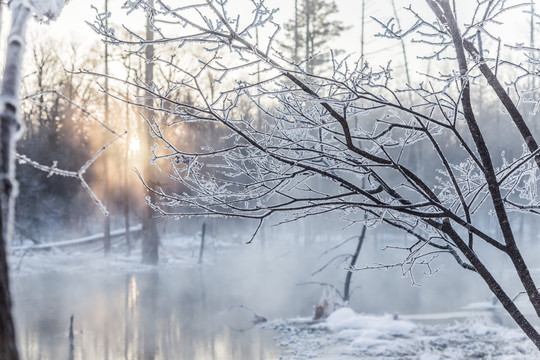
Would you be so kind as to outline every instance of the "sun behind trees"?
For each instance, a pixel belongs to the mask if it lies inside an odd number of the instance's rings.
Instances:
[[[156,50],[154,64],[175,74],[168,82],[142,84],[135,79],[114,79],[125,85],[141,89],[154,100],[151,109],[157,118],[151,123],[156,142],[153,161],[177,183],[176,188],[148,187],[157,197],[152,207],[163,216],[172,218],[192,215],[239,217],[257,221],[254,237],[262,223],[276,217],[290,221],[319,214],[340,213],[344,221],[372,226],[382,224],[407,232],[410,244],[402,248],[404,259],[400,265],[411,272],[415,265],[429,268],[433,255],[447,255],[472,276],[480,276],[527,336],[540,348],[540,335],[514,303],[512,296],[492,274],[501,262],[491,260],[496,252],[505,258],[539,316],[540,294],[521,251],[525,239],[518,239],[510,214],[517,212],[532,216],[538,214],[537,177],[540,155],[534,135],[515,104],[525,85],[523,80],[536,75],[518,64],[517,56],[528,62],[531,49],[499,43],[500,17],[510,12],[522,16],[520,3],[480,2],[472,12],[453,8],[449,0],[427,0],[421,12],[411,8],[398,10],[411,24],[399,30],[390,19],[381,19],[383,37],[398,39],[414,35],[419,56],[434,62],[426,75],[406,86],[393,78],[391,65],[373,67],[363,60],[333,61],[331,74],[324,76],[308,64],[307,72],[299,70],[291,53],[280,52],[273,42],[280,37],[270,2],[244,2],[253,11],[237,15],[232,5],[210,0],[176,9],[162,3],[153,8],[144,2],[125,3],[129,11],[151,13],[155,38],[151,41],[127,41],[98,19],[92,26],[108,42],[136,52],[151,44],[158,48],[168,43],[177,46],[179,56],[160,56]],[[213,125],[226,135],[189,149],[175,137],[174,127],[189,124]],[[204,44],[205,51],[196,66],[187,66],[183,56],[192,44]],[[498,108],[505,109],[498,122],[506,138],[494,142],[492,118],[484,115]],[[428,150],[422,165],[434,171],[416,171],[420,165],[407,160],[417,149]],[[261,117],[244,116],[237,106],[246,100],[260,109]],[[501,85],[502,73],[518,91],[509,95]],[[212,97],[204,83],[208,78],[215,79]],[[473,104],[479,93],[490,92],[480,103]],[[143,40],[140,29],[132,29]],[[487,220],[490,215],[498,230]],[[500,148],[506,148],[501,162]]]

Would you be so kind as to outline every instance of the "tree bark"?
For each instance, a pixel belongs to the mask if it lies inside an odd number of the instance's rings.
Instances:
[[[311,73],[312,71],[311,63],[311,59],[309,59],[313,51],[314,50],[310,48],[310,40],[311,36],[310,27],[311,7],[310,0],[305,0],[306,4],[305,9],[306,22],[305,35],[305,58],[307,62],[306,63],[306,72]]]
[[[156,221],[153,216],[153,209],[149,206],[144,206],[142,252],[142,262],[146,264],[150,264],[154,265],[158,263],[159,259],[159,254],[158,250],[159,242],[159,238]],[[145,51],[146,64],[145,67],[145,82],[147,86],[152,86],[153,80],[153,67],[154,49],[153,45],[147,45]],[[147,16],[146,33],[146,40],[151,41],[155,38],[152,29],[152,19],[150,13],[154,6],[154,0],[149,0],[148,3],[150,9]],[[154,113],[152,112],[153,100],[150,95],[145,98],[146,114],[147,120],[150,127],[152,126]],[[152,164],[148,161],[145,174],[147,178],[147,182],[150,188],[155,188],[155,182],[152,173]],[[151,131],[151,127],[146,135],[146,149],[150,149],[152,141]],[[155,200],[155,195],[151,191],[149,195],[151,203]]]
[[[104,87],[105,91],[104,98],[104,123],[109,125],[109,97],[108,93],[109,87],[108,81],[109,69],[108,45],[106,41],[104,44],[104,60],[105,82]],[[109,254],[111,245],[110,228],[110,213],[105,215],[104,224],[104,253],[106,256]],[[104,163],[104,177],[105,197],[104,201],[107,205],[110,196],[108,162],[108,157],[106,153],[102,155]],[[108,13],[108,0],[105,0],[105,13]],[[109,20],[106,20],[107,25]]]
[[[465,52],[464,42],[455,19],[448,0],[426,0],[428,4],[441,22],[446,25],[453,42],[460,71],[461,76],[462,96],[461,102],[465,119],[481,160],[484,174],[492,202],[505,243],[505,251],[511,260],[530,301],[534,308],[538,317],[540,317],[540,294],[525,262],[517,246],[502,197],[490,153],[475,117],[471,102],[470,93],[470,85],[467,78],[468,68]]]
[[[0,242],[0,359],[11,360],[18,360],[19,356],[17,348],[14,322],[11,313],[12,304],[9,283],[9,276],[7,260],[7,248],[11,240],[14,214],[14,204],[16,195],[15,164],[13,156],[15,145],[21,125],[18,115],[19,107],[19,92],[21,81],[21,70],[25,44],[24,42],[26,25],[31,13],[27,3],[21,1],[14,4],[12,11],[12,25],[8,41],[4,74],[0,99],[0,126],[1,130],[0,141],[0,200],[2,213],[0,219],[1,223]]]
[[[539,350],[540,348],[540,335],[536,329],[531,324],[517,307],[511,298],[506,293],[490,272],[476,255],[467,245],[455,231],[452,227],[449,220],[445,219],[442,224],[442,231],[447,234],[454,243],[474,267],[478,273],[508,313],[522,330],[530,339]]]
[[[203,260],[203,255],[205,243],[205,235],[206,229],[206,225],[203,221],[201,232],[201,237],[200,250],[198,263],[201,264],[202,264]]]
[[[295,0],[294,11],[295,11],[294,34],[294,63],[297,64],[298,62],[298,55],[299,41],[298,34],[298,0]]]
[[[353,270],[352,269],[355,265],[359,256],[365,237],[367,226],[364,224],[361,234],[358,239],[357,246],[354,253],[350,263],[350,268],[347,273],[345,281],[343,296],[343,301],[348,302],[350,298],[350,287]]]

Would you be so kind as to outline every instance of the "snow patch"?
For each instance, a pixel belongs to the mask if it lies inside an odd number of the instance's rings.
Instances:
[[[358,314],[348,307],[336,311],[329,316],[326,322],[300,321],[300,319],[272,321],[265,327],[270,327],[278,332],[278,342],[286,352],[281,360],[301,360],[305,359],[332,360],[366,359],[403,360],[455,360],[468,359],[513,360],[529,360],[540,359],[540,354],[529,339],[518,329],[513,329],[472,319],[460,323],[432,325],[396,320],[390,315],[381,316]]]
[[[487,324],[478,323],[474,323],[470,325],[469,324],[468,330],[474,335],[480,336],[493,335],[497,335],[497,329],[486,325]]]
[[[416,325],[413,323],[408,321],[394,320],[391,315],[377,316],[356,314],[351,308],[343,308],[336,311],[329,316],[326,323],[329,329],[335,332],[346,329],[360,329],[367,330],[367,332],[372,332],[374,331],[382,334],[396,336],[405,336],[415,329]]]

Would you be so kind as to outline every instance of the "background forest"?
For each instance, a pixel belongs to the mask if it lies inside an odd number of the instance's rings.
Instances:
[[[98,39],[85,43],[70,42],[65,39],[38,34],[36,28],[36,43],[31,41],[25,59],[25,71],[22,102],[23,115],[27,130],[18,145],[18,153],[42,164],[56,166],[61,169],[76,171],[103,146],[114,140],[117,135],[127,132],[121,141],[116,142],[93,164],[85,175],[91,187],[110,210],[112,227],[118,228],[141,221],[144,190],[134,170],[141,169],[145,160],[151,156],[140,144],[145,135],[146,125],[135,107],[104,95],[105,80],[79,73],[82,69],[96,73],[104,73],[105,49]],[[17,169],[21,189],[17,206],[17,240],[54,239],[75,237],[102,231],[104,216],[78,182],[66,177],[56,176],[24,164]],[[292,59],[314,59],[306,63],[306,71],[324,74],[330,71],[331,56],[342,57],[349,53],[346,49],[335,49],[331,55],[329,45],[344,32],[357,31],[366,26],[369,31],[377,32],[381,26],[372,18],[361,18],[354,28],[340,20],[337,5],[332,1],[296,1],[297,16],[286,20],[277,39],[285,54],[292,54]],[[520,138],[517,129],[501,131],[502,127],[498,125],[506,116],[496,104],[497,99],[491,93],[477,92],[475,102],[481,106],[478,112],[479,124],[487,124],[485,136],[497,146],[493,153],[504,153],[507,159],[517,158],[520,154],[512,145]],[[420,61],[411,54],[414,44],[402,39],[402,47],[391,47],[396,54],[392,59],[392,82],[409,85],[411,75],[417,76],[428,72],[434,65],[432,60]],[[219,126],[197,123],[186,123],[175,129],[177,140],[193,149],[223,141]],[[112,76],[124,77],[128,75],[144,79],[143,58],[109,45],[107,52],[108,70]],[[384,65],[386,61],[377,39],[356,32],[357,48],[362,52],[366,48],[366,60]],[[428,151],[416,150],[405,155],[405,164],[420,164],[419,172],[437,168],[439,159]],[[519,100],[520,107],[531,120],[536,116],[536,102],[526,101],[535,93],[528,93]],[[264,116],[252,102],[244,101],[238,104],[238,111],[248,117]],[[174,76],[164,65],[157,64],[154,73],[159,82],[166,82]],[[198,221],[190,220],[191,225],[168,225],[192,232],[199,228]],[[110,90],[120,97],[139,96],[114,87],[122,85],[115,83]],[[162,177],[160,185],[174,188],[180,185]],[[440,146],[450,150],[456,144],[448,137]],[[194,94],[183,88],[176,96],[188,99]],[[208,77],[208,92],[215,95],[213,79]],[[367,12],[371,14],[379,9],[367,1]],[[534,226],[535,222],[528,222],[525,217],[519,217],[524,226]],[[534,41],[535,22],[530,25],[531,41]],[[316,234],[321,232],[311,226],[304,227]],[[531,121],[531,127],[535,130],[539,126],[537,121]],[[389,2],[387,9],[396,9],[394,2]],[[511,72],[506,72],[503,76],[512,78]],[[178,120],[173,117],[166,120],[172,123]],[[162,47],[163,54],[171,50]],[[503,158],[495,158],[501,165]],[[459,158],[449,158],[457,163]]]

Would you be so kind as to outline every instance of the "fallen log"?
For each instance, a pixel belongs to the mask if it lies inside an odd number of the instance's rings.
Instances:
[[[30,250],[40,250],[49,249],[55,247],[61,247],[77,245],[90,243],[100,241],[102,241],[104,237],[104,232],[76,239],[36,244],[32,245],[14,246],[12,248],[13,251]],[[126,234],[125,228],[115,230],[110,233],[111,238],[116,237],[122,236]],[[135,233],[141,231],[143,227],[141,223],[130,227],[129,229],[129,233]]]

